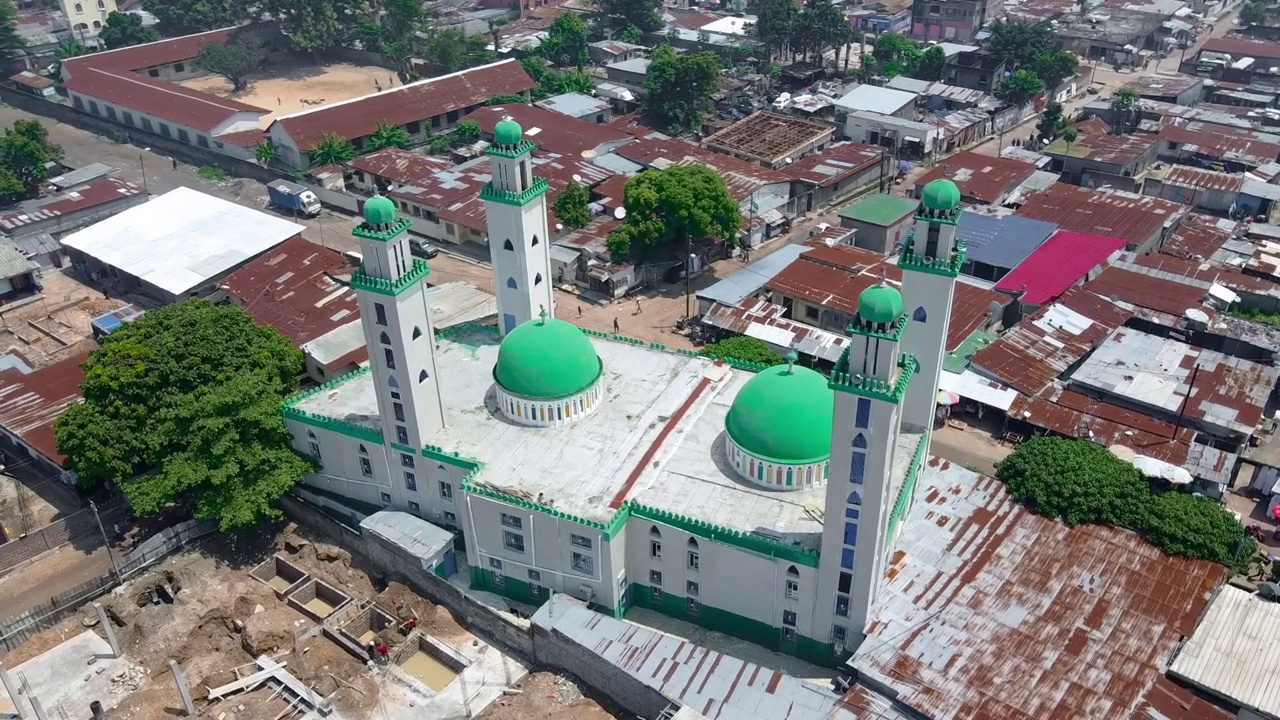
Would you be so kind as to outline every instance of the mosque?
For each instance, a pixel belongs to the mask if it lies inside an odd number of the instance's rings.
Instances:
[[[585,330],[554,317],[544,180],[531,175],[533,144],[509,118],[495,128],[491,180],[484,190],[498,307],[498,327],[464,326],[436,334],[425,293],[429,266],[409,253],[407,227],[390,199],[372,197],[354,234],[362,241],[363,263],[350,281],[358,296],[370,359],[368,366],[288,401],[282,409],[297,451],[315,458],[321,469],[302,481],[305,492],[355,519],[387,507],[405,511],[462,534],[472,586],[533,605],[564,592],[618,617],[641,606],[827,665],[842,661],[858,645],[927,453],[952,293],[965,251],[954,243],[961,193],[945,179],[926,186],[912,235],[901,252],[902,289],[882,283],[863,292],[849,347],[829,378],[793,362],[769,368],[728,364],[628,338]]]

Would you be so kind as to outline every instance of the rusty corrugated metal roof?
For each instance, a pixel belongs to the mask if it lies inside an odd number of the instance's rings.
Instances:
[[[1018,160],[995,157],[970,151],[963,151],[947,158],[914,182],[918,192],[930,182],[939,179],[950,179],[960,188],[962,196],[983,204],[994,204],[1000,201],[1028,178],[1036,171],[1035,166]]]
[[[1192,309],[1204,312],[1211,319],[1218,314],[1213,306],[1204,303],[1207,297],[1207,288],[1171,279],[1148,275],[1113,266],[1105,269],[1094,279],[1085,283],[1084,288],[1100,296],[1180,317]]]
[[[1160,253],[1185,259],[1196,260],[1208,260],[1233,236],[1236,222],[1200,214],[1193,213],[1188,215],[1163,243]]]
[[[82,399],[81,388],[84,378],[83,365],[89,356],[87,352],[75,356],[24,375],[17,369],[0,370],[0,426],[58,465],[62,465],[65,459],[58,451],[53,429],[54,423],[66,408]]]

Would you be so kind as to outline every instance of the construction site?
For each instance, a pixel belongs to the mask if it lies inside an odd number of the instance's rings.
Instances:
[[[608,720],[621,717],[583,694],[573,679],[529,668],[528,662],[467,629],[448,608],[432,603],[403,584],[389,580],[341,548],[291,524],[239,537],[213,535],[187,547],[11,650],[0,663],[0,718],[158,720],[183,716],[225,720],[391,720],[469,718],[488,720]]]

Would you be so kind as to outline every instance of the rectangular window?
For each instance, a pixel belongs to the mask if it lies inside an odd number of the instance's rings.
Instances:
[[[840,625],[833,625],[831,636],[833,642],[842,644],[845,642],[847,635],[847,631],[845,627]]]
[[[126,124],[133,126],[134,122],[133,116],[130,112],[126,111],[122,111],[122,116]]]
[[[686,602],[688,615],[699,615],[701,607],[700,602],[696,599],[692,598],[688,598]]]
[[[443,499],[452,500],[453,496],[453,493],[451,484],[447,482],[439,482],[439,489],[440,495]]]
[[[844,544],[848,546],[856,546],[857,542],[858,526],[856,523],[850,522],[846,522],[844,528]]]
[[[650,572],[650,583],[653,585],[662,585],[662,571],[652,570]]]
[[[159,124],[161,135],[165,137],[171,137],[171,131],[169,126],[163,122]]]
[[[408,490],[416,492],[417,489],[416,484],[416,478],[413,472],[406,471],[404,474],[405,485]]]
[[[838,592],[846,594],[850,592],[852,576],[851,573],[842,572],[839,576],[838,585]]]
[[[388,506],[391,504],[392,500],[391,495],[386,492],[380,492],[380,498],[383,505]]]
[[[311,457],[318,461],[322,459],[320,445],[315,441],[309,441],[309,449]]]
[[[366,457],[361,457],[359,460],[362,475],[366,477],[372,477],[373,475],[371,463],[370,459]]]
[[[375,303],[374,306],[375,311],[376,323],[381,326],[387,326],[387,318],[385,306],[380,303]]]
[[[415,513],[420,513],[421,509],[420,504],[414,501],[409,501],[408,505],[411,511]]]
[[[796,626],[797,617],[796,612],[787,610],[783,612],[783,623],[785,626],[792,627]]]
[[[841,566],[844,569],[852,570],[854,565],[855,557],[855,550],[848,548],[842,549]]]
[[[95,101],[90,100],[89,103],[90,112],[95,115],[98,114],[98,107]]]
[[[209,141],[207,137],[202,135],[198,135],[196,139],[197,141],[197,145],[204,148],[209,148]]]
[[[84,104],[83,100],[80,96],[76,95],[72,97],[74,107],[79,110],[84,110]]]
[[[656,559],[661,559],[662,555],[662,548],[661,541],[651,541],[650,548],[651,554],[651,558]]]
[[[501,560],[496,558],[489,558],[489,567],[494,570],[501,572],[503,569],[503,564]]]
[[[795,629],[791,627],[783,627],[783,640],[786,642],[793,642],[795,639]]]
[[[589,550],[593,548],[593,543],[591,538],[575,534],[571,534],[571,545],[584,548]]]
[[[661,603],[664,598],[664,593],[662,589],[658,587],[651,587],[650,589],[652,601],[655,603]]]
[[[401,445],[409,445],[409,435],[406,427],[401,425],[397,425],[396,430],[397,440]]]
[[[687,562],[688,568],[694,570],[699,570],[700,564],[700,558],[698,553],[693,551],[688,552]]]
[[[456,525],[457,517],[455,513],[446,510],[443,514],[444,520],[447,523]]]
[[[117,116],[115,108],[112,106],[105,106],[106,112],[109,119],[113,121],[117,121]]]
[[[698,596],[700,588],[699,583],[694,581],[686,581],[686,594],[689,596]]]
[[[574,571],[586,575],[594,575],[594,558],[583,553],[573,552],[571,555],[571,565]]]
[[[386,367],[392,370],[396,369],[394,353],[392,349],[388,348],[384,348],[384,358]]]
[[[790,580],[786,581],[786,597],[789,599],[798,599],[799,593],[799,587],[798,582]]]
[[[401,400],[401,395],[398,391],[394,391],[394,390],[389,393],[391,398],[394,400]]]
[[[396,401],[393,405],[393,413],[397,421],[401,422],[405,422],[405,413],[403,404]]]
[[[152,121],[148,118],[144,117],[140,119],[143,129],[149,132],[153,131]]]
[[[855,450],[852,454],[850,474],[849,478],[851,483],[859,485],[864,484],[865,476],[866,454]]]
[[[835,606],[835,615],[842,617],[848,617],[849,612],[850,600],[848,596],[842,595],[837,595]]]
[[[503,535],[504,539],[504,547],[508,550],[520,553],[525,553],[525,548],[524,537],[520,534],[508,531],[504,531]]]
[[[505,588],[505,575],[498,572],[494,572],[492,576],[494,586],[498,588]]]
[[[537,570],[530,569],[528,572],[528,577],[531,582],[537,583],[541,583],[542,579],[541,572]]]
[[[411,134],[418,134],[421,130],[421,121],[414,121],[409,123],[405,127],[406,131]]]
[[[406,453],[401,453],[400,456],[401,462],[403,467],[413,468],[415,467],[414,458],[413,456]]]
[[[510,514],[502,513],[501,516],[501,524],[504,526],[519,530],[523,528],[522,518]]]
[[[185,129],[179,128],[177,130],[177,134],[180,141],[189,143],[190,141],[189,133]]]
[[[535,599],[541,599],[544,597],[545,589],[544,587],[538,584],[530,584],[530,592],[531,596]]]
[[[182,73],[185,71],[185,67],[184,63],[179,62],[174,64],[173,68],[176,73]]]
[[[819,308],[809,305],[805,305],[805,315],[806,319],[811,320],[819,320]]]
[[[871,400],[867,398],[858,398],[856,409],[855,426],[858,428],[869,428],[871,409]]]
[[[856,520],[860,518],[860,510],[857,508],[850,507],[846,509],[845,514],[847,519],[851,519]]]

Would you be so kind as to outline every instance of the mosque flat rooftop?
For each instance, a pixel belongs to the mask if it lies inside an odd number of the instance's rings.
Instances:
[[[709,360],[596,338],[591,339],[604,365],[605,399],[593,416],[565,428],[530,428],[511,423],[499,413],[494,398],[492,371],[499,351],[497,333],[469,327],[437,340],[437,363],[448,425],[427,441],[451,453],[483,462],[484,466],[471,482],[534,501],[539,496],[557,511],[606,524],[615,512],[609,505],[625,489],[625,499],[739,531],[752,532],[816,548],[820,540],[824,487],[794,491],[770,491],[739,478],[724,458],[724,422],[730,406],[752,373],[717,367]],[[298,409],[375,428],[379,427],[371,374],[362,374],[328,391],[300,400]],[[904,476],[921,437],[904,434],[895,457],[895,476]]]

